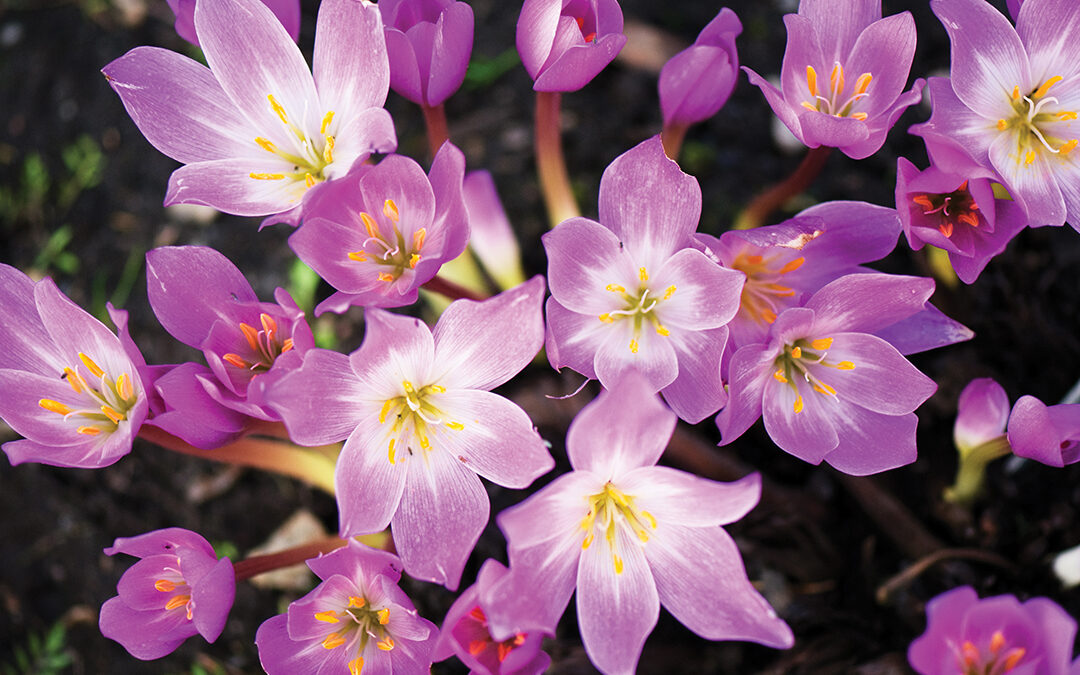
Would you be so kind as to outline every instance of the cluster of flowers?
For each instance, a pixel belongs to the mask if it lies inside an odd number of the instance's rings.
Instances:
[[[290,248],[336,290],[314,313],[364,308],[364,343],[349,355],[317,348],[303,313],[285,290],[261,302],[239,270],[212,248],[159,247],[147,255],[148,296],[155,315],[174,338],[203,352],[206,364],[147,365],[127,333],[125,312],[111,309],[116,335],[65,298],[53,284],[2,265],[0,383],[0,414],[24,439],[3,445],[10,460],[89,468],[113,464],[143,435],[206,450],[223,448],[272,423],[283,423],[292,442],[309,447],[344,442],[333,472],[342,547],[307,563],[323,583],[257,630],[260,657],[267,672],[425,672],[432,661],[455,654],[478,673],[536,673],[550,662],[540,648],[576,592],[577,621],[588,656],[604,673],[632,672],[663,605],[691,630],[709,639],[739,639],[785,648],[793,633],[749,582],[733,539],[721,528],[752,510],[761,492],[757,475],[726,485],[657,465],[679,418],[694,424],[714,415],[725,445],[760,420],[781,450],[856,476],[882,472],[916,460],[916,410],[937,387],[904,356],[971,338],[971,332],[933,308],[931,279],[879,273],[861,266],[890,254],[902,230],[914,249],[929,243],[947,251],[960,278],[969,284],[1024,226],[1078,224],[1080,176],[1072,161],[1078,61],[1067,60],[1071,37],[1080,31],[1080,9],[1063,0],[1027,0],[1013,24],[981,0],[932,0],[954,43],[952,77],[930,79],[934,116],[919,128],[933,165],[924,171],[900,159],[896,210],[855,201],[819,204],[780,224],[713,236],[697,233],[702,191],[673,159],[684,128],[717,112],[737,82],[739,20],[726,8],[660,75],[665,130],[612,161],[600,183],[598,221],[573,216],[544,236],[548,279],[532,278],[488,299],[453,301],[434,325],[384,309],[416,303],[419,290],[469,246],[495,272],[510,237],[489,176],[465,173],[465,156],[449,142],[439,142],[429,171],[397,153],[393,122],[382,106],[391,87],[433,115],[462,82],[472,43],[472,10],[452,0],[321,0],[311,72],[295,44],[299,11],[291,2],[175,0],[178,32],[201,46],[209,68],[169,51],[142,46],[106,66],[104,74],[149,142],[184,165],[170,178],[165,204],[192,203],[297,227]],[[779,89],[747,70],[781,120],[807,147],[837,147],[856,160],[876,152],[902,111],[921,97],[922,81],[904,93],[915,45],[915,24],[908,13],[882,18],[877,1],[804,0],[786,22],[789,36]],[[172,528],[118,541],[107,552],[139,556],[101,612],[101,630],[141,659],[159,658],[196,633],[212,641],[221,633],[239,574],[195,533]],[[605,388],[570,424],[565,445],[572,470],[496,518],[508,541],[509,569],[491,560],[438,627],[420,617],[397,583],[402,573],[455,590],[491,510],[481,479],[523,490],[555,464],[524,410],[491,391],[524,370],[543,346],[553,367],[570,368]],[[911,661],[924,672],[1007,672],[1036,657],[1065,665],[1076,624],[1048,601],[987,600],[963,588],[931,603],[929,634],[912,646]],[[596,76],[626,42],[615,0],[525,0],[517,47],[538,92],[574,92]],[[1009,417],[1008,439],[1016,453],[1061,466],[1080,457],[1080,409],[1023,398]],[[957,430],[973,446],[1003,435],[1004,392],[982,382],[960,402],[986,412]],[[390,527],[397,555],[365,547],[352,538]]]

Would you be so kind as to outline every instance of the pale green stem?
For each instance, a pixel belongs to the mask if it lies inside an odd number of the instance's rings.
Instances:
[[[1008,455],[1012,452],[1006,435],[1002,435],[973,448],[969,452],[960,454],[960,459],[956,477],[954,484],[945,490],[944,497],[949,502],[961,505],[968,505],[972,503],[982,490],[985,477],[985,471],[988,464],[995,459]]]

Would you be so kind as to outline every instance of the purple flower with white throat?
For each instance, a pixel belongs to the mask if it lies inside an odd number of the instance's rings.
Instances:
[[[460,150],[447,141],[437,153],[428,176],[415,161],[400,155],[392,155],[373,166],[326,187],[307,204],[304,224],[289,238],[289,244],[301,259],[338,291],[317,306],[316,315],[326,311],[341,313],[353,305],[393,307],[415,303],[419,287],[435,276],[442,265],[460,255],[468,243],[469,226],[462,193],[465,159]]]
[[[389,68],[378,7],[362,0],[326,0],[320,4],[314,52],[314,74],[273,13],[257,0],[199,0],[195,13],[195,27],[210,69],[176,53],[152,47],[138,47],[102,70],[142,133],[160,151],[186,165],[171,174],[165,204],[200,203],[228,213],[250,216],[274,216],[265,222],[299,222],[303,202],[315,186],[341,177],[372,153],[392,151],[397,143],[390,115],[382,108],[389,87]]]
[[[876,274],[852,274],[834,281],[815,293],[804,306],[787,309],[772,323],[767,343],[743,346],[733,356],[729,367],[730,401],[717,418],[723,445],[736,440],[761,416],[772,439],[783,450],[815,465],[824,460],[843,473],[862,475],[881,472],[916,460],[915,432],[918,420],[913,411],[937,389],[935,383],[911,365],[893,345],[872,334],[919,313],[935,288],[932,279]]]
[[[564,222],[542,237],[549,261],[549,281],[552,297],[547,304],[547,347],[549,360],[556,369],[566,366],[611,388],[629,369],[639,370],[655,390],[662,391],[669,405],[683,418],[695,423],[719,409],[725,400],[718,367],[728,335],[726,325],[738,311],[742,275],[719,266],[690,245],[700,215],[701,195],[697,181],[665,156],[659,137],[653,137],[615,159],[602,176],[599,195],[599,222],[577,217]]]
[[[920,128],[955,140],[979,164],[997,173],[1013,198],[1023,207],[1032,225],[1061,225],[1068,220],[1080,228],[1080,166],[1074,153],[1080,134],[1076,123],[1080,102],[1080,52],[1076,45],[1080,35],[1080,6],[1070,0],[1028,0],[1019,12],[1015,29],[1007,18],[983,0],[933,0],[930,5],[949,33],[952,44],[951,79],[931,78],[932,118]]]
[[[534,90],[544,92],[567,92],[581,89],[615,58],[627,40],[623,32],[623,15],[617,0],[525,0],[517,25],[516,43],[523,65],[535,82]]]
[[[592,662],[604,673],[632,673],[644,642],[656,624],[661,603],[683,624],[706,639],[752,641],[785,649],[793,644],[792,632],[748,581],[735,543],[721,526],[738,520],[758,503],[761,479],[755,474],[731,484],[718,483],[656,464],[673,432],[676,418],[651,391],[649,384],[633,373],[585,407],[569,426],[566,448],[573,471],[558,478],[524,502],[499,514],[497,522],[508,538],[510,573],[480,596],[495,640],[522,632],[553,629],[575,590],[578,622],[585,649]]]
[[[1080,404],[1063,404],[1048,406],[1034,396],[1026,395],[1017,400],[1008,418],[1007,436],[1014,454],[1052,466],[1062,467],[1080,460]]]
[[[451,0],[382,0],[378,4],[385,26],[386,41],[390,67],[390,85],[396,92],[414,103],[431,107],[440,105],[459,88],[464,80],[473,44],[474,18],[468,3]]]
[[[299,39],[301,12],[299,0],[260,0],[273,12],[294,42]],[[199,47],[194,20],[196,0],[166,0],[176,17],[174,27],[177,33],[185,40]]]
[[[0,263],[0,310],[5,318],[0,324],[0,340],[11,347],[0,352],[0,417],[24,439],[4,443],[3,448],[12,464],[31,462],[75,468],[100,468],[112,464],[131,451],[133,440],[148,413],[147,395],[140,371],[147,365],[127,333],[127,313],[107,306],[119,334],[115,334],[62,294],[50,278],[36,283],[15,268]]]
[[[235,578],[232,562],[226,557],[219,559],[210,544],[201,535],[179,528],[167,528],[128,538],[118,538],[112,547],[105,549],[107,555],[122,553],[142,559],[124,573],[118,585],[118,596],[105,602],[98,617],[102,635],[120,643],[129,653],[141,660],[157,659],[172,652],[187,638],[199,634],[209,642],[214,642],[223,630],[235,593]]]
[[[318,349],[309,352],[302,367],[277,381],[269,395],[295,443],[315,446],[347,439],[337,463],[335,478],[343,537],[372,533],[391,525],[396,546],[410,575],[456,589],[463,566],[488,519],[490,503],[478,475],[507,487],[521,489],[552,468],[554,462],[525,412],[512,402],[489,391],[509,380],[532,360],[543,342],[541,307],[544,285],[538,276],[523,285],[482,302],[457,300],[444,311],[433,331],[420,320],[371,308],[365,312],[366,332],[362,346],[349,356]]]
[[[393,554],[369,548],[352,539],[346,547],[307,561],[308,567],[323,581],[313,591],[289,605],[287,613],[272,617],[258,628],[256,639],[261,665],[269,675],[292,675],[296,673],[371,673],[407,675],[429,672],[438,628],[418,615],[411,600],[398,586],[401,574],[401,561]]]
[[[784,16],[788,39],[781,71],[781,90],[748,68],[744,68],[751,83],[759,87],[775,113],[799,140],[812,149],[821,146],[836,147],[853,159],[867,158],[881,147],[889,130],[907,107],[919,101],[924,82],[918,79],[911,90],[902,93],[908,77],[916,45],[916,26],[909,12],[881,18],[881,0],[855,0],[839,3],[828,0],[800,0],[798,13]]]
[[[730,97],[737,81],[739,62],[734,39],[742,32],[742,25],[734,11],[724,7],[705,27],[691,46],[675,55],[663,66],[659,78],[658,89],[665,127],[676,125],[684,126],[703,121],[715,115]]]

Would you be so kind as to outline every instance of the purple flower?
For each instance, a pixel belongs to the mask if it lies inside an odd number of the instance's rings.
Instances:
[[[524,282],[520,249],[511,224],[500,200],[491,174],[483,169],[467,173],[463,183],[463,196],[468,214],[471,234],[469,246],[485,270],[502,289],[510,288]]]
[[[385,26],[386,42],[390,66],[390,86],[400,95],[417,104],[433,107],[441,104],[460,87],[464,79],[472,50],[474,23],[472,10],[467,3],[450,0],[384,0],[378,4]]]
[[[930,87],[934,113],[922,129],[953,139],[981,166],[995,170],[1014,199],[1023,207],[1032,225],[1060,225],[1080,213],[1080,167],[1070,154],[1078,144],[1075,126],[1080,92],[1080,49],[1076,47],[1080,28],[1080,6],[1070,0],[1029,0],[1020,11],[1015,29],[1005,16],[982,0],[934,0],[930,5],[948,31],[952,44],[951,79],[932,78]]]
[[[975,449],[1004,435],[1010,412],[1008,396],[1002,386],[991,378],[980,378],[972,380],[963,390],[958,400],[957,413],[953,434],[954,443],[962,457]]]
[[[200,535],[181,528],[167,528],[128,538],[119,538],[104,552],[108,555],[124,553],[141,559],[123,574],[118,585],[118,596],[105,601],[99,616],[100,630],[104,636],[118,642],[133,656],[142,660],[157,659],[172,652],[188,637],[199,634],[212,644],[221,633],[234,600],[235,580],[233,566],[228,557],[218,559],[211,545]]]
[[[545,633],[538,631],[514,634],[506,640],[496,641],[488,631],[488,621],[480,599],[490,587],[507,575],[507,569],[501,564],[493,560],[487,560],[482,567],[475,584],[464,591],[454,603],[446,615],[441,633],[435,649],[435,660],[440,661],[455,655],[477,675],[538,675],[546,670],[552,659],[540,649]]]
[[[301,13],[299,0],[261,0],[274,14],[286,30],[294,42],[299,39]],[[199,47],[194,20],[196,0],[166,0],[176,17],[174,26],[177,33],[185,40]]]
[[[365,312],[366,332],[362,346],[349,356],[318,349],[309,352],[302,367],[277,381],[269,395],[295,443],[318,446],[347,439],[338,461],[335,477],[343,537],[371,533],[392,525],[394,542],[410,575],[455,588],[466,560],[487,521],[490,505],[478,474],[498,484],[520,489],[551,469],[554,463],[526,413],[511,401],[489,392],[528,365],[543,343],[541,309],[544,283],[538,278],[480,303],[456,300],[444,312],[432,331],[420,320],[371,308]]]
[[[955,159],[948,170],[934,165],[921,172],[905,158],[898,158],[896,194],[896,205],[910,246],[916,251],[928,243],[947,251],[953,268],[964,283],[972,284],[991,259],[1003,251],[1009,242],[1028,223],[1023,211],[1013,200],[995,198],[991,183],[997,175],[977,165],[960,152],[953,152]]]
[[[980,600],[972,587],[964,586],[939,595],[927,603],[927,629],[908,648],[908,662],[921,675],[971,674],[1062,675],[1077,671],[1078,663],[1070,664],[1077,623],[1059,605],[1047,598],[1033,598],[1021,604],[1014,595],[1001,595]]]
[[[627,40],[623,32],[623,15],[617,0],[525,0],[517,25],[516,44],[524,66],[534,81],[534,90],[549,92],[566,92],[580,90],[614,59]]]
[[[697,181],[665,156],[659,137],[653,137],[615,159],[602,176],[599,195],[599,223],[580,217],[566,221],[542,237],[549,261],[549,280],[552,296],[547,305],[547,349],[550,362],[556,369],[566,366],[610,388],[630,369],[640,370],[655,391],[661,389],[669,405],[683,418],[695,423],[719,409],[726,399],[718,370],[728,332],[725,326],[738,310],[741,275],[721,267],[690,245],[700,215],[701,195]]]
[[[732,484],[718,483],[666,467],[655,466],[672,433],[676,419],[638,375],[632,374],[584,408],[568,429],[566,448],[573,471],[561,476],[526,501],[499,514],[498,523],[508,539],[511,572],[481,597],[495,639],[530,630],[553,630],[576,588],[577,620],[589,660],[605,673],[633,673],[644,641],[657,622],[661,603],[684,625],[709,640],[748,640],[783,649],[793,645],[793,634],[748,581],[735,543],[720,526],[742,518],[760,499],[760,479],[757,473]]]
[[[314,54],[314,78],[301,53],[269,9],[257,0],[201,0],[196,7],[195,24],[209,69],[181,55],[154,47],[138,47],[102,70],[136,124],[154,147],[185,165],[172,174],[164,203],[201,203],[237,215],[276,215],[267,222],[298,222],[303,200],[321,183],[341,177],[371,153],[392,151],[396,145],[392,121],[382,106],[388,90],[389,70],[378,7],[357,0],[328,0],[321,3]]]
[[[767,343],[743,346],[733,356],[730,365],[730,401],[717,418],[724,445],[734,441],[761,416],[773,441],[783,450],[815,465],[824,460],[837,469],[852,475],[867,475],[910,463],[916,459],[915,432],[918,420],[913,411],[937,389],[935,383],[910,364],[896,347],[872,333],[919,313],[935,288],[932,279],[876,274],[851,274],[829,284],[813,295],[804,306],[785,310],[771,326]]]
[[[297,673],[371,673],[407,675],[430,672],[432,650],[439,631],[432,623],[418,616],[412,602],[400,588],[401,562],[395,555],[366,547],[353,539],[346,547],[308,561],[308,566],[323,582],[312,591],[289,605],[287,613],[272,617],[258,628],[256,639],[261,664],[269,675],[291,675]]]
[[[16,268],[0,264],[0,340],[8,347],[0,355],[0,417],[25,439],[8,442],[2,446],[12,464],[31,462],[75,468],[100,468],[112,464],[131,451],[132,442],[148,413],[147,393],[140,372],[146,363],[127,333],[127,313],[109,307],[110,316],[118,329],[118,336],[62,294],[50,278],[35,283]]]
[[[1034,396],[1026,395],[1017,400],[1008,418],[1008,439],[1014,454],[1052,466],[1060,467],[1080,460],[1080,404],[1063,404],[1047,406]]]
[[[889,130],[907,107],[920,100],[923,81],[918,79],[911,90],[901,93],[907,80],[915,49],[916,29],[909,11],[881,19],[880,0],[855,0],[839,3],[828,0],[801,0],[798,13],[785,16],[788,40],[781,71],[782,91],[751,70],[745,67],[751,83],[760,87],[773,111],[798,139],[811,148],[822,146],[839,147],[847,156],[857,159],[868,157],[881,147]]]
[[[718,14],[701,32],[693,44],[670,59],[661,70],[658,87],[665,128],[672,125],[687,125],[703,121],[715,115],[729,98],[736,84],[739,62],[734,39],[742,32],[742,26],[736,14],[728,8],[723,8]]]
[[[159,247],[147,253],[147,288],[150,305],[164,328],[177,340],[202,351],[210,369],[194,364],[184,364],[157,378],[154,385],[168,409],[154,416],[153,424],[201,448],[217,447],[240,435],[248,422],[244,417],[268,420],[280,419],[262,400],[268,384],[299,364],[304,354],[314,346],[312,334],[301,311],[286,291],[277,288],[276,303],[261,303],[240,271],[224,255],[209,247]]]
[[[419,287],[436,275],[442,264],[460,255],[469,239],[469,227],[462,194],[465,156],[447,141],[436,155],[428,177],[414,160],[393,154],[372,167],[359,171],[327,187],[307,203],[304,222],[288,241],[299,257],[338,291],[316,308],[316,315],[326,311],[343,313],[352,305],[393,307],[415,303]]]

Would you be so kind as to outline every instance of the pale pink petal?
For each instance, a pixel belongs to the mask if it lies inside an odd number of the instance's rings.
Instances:
[[[806,307],[815,311],[815,330],[822,333],[819,337],[828,337],[827,333],[834,331],[871,333],[915,314],[921,310],[935,289],[934,281],[928,278],[874,273],[846,275],[822,288],[806,303]]]
[[[352,370],[347,356],[330,350],[314,349],[308,352],[301,367],[277,380],[266,393],[269,406],[280,415],[293,441],[303,445],[316,446],[340,441],[350,436],[364,414],[363,399],[367,392]]]
[[[680,331],[671,335],[672,344],[675,349],[679,372],[675,380],[661,390],[667,404],[682,419],[694,425],[726,405],[728,397],[721,378],[721,365],[728,337],[728,327],[724,327],[702,331]]]
[[[604,288],[608,285],[622,281],[623,272],[620,263],[626,255],[618,238],[609,228],[584,218],[571,218],[542,237],[548,260],[548,279],[553,297],[565,307],[582,313],[597,314],[611,311],[615,296]]]
[[[192,163],[177,169],[170,177],[164,205],[183,204],[197,204],[212,207],[222,212],[243,216],[257,216],[281,212],[301,204],[305,188],[304,182],[284,177],[280,179],[254,179],[250,174],[281,175],[289,169],[280,159],[269,158],[263,159],[226,159]]]
[[[852,50],[858,38],[867,26],[881,18],[881,5],[877,0],[849,0],[839,4],[825,0],[803,0],[799,3],[798,16],[806,18],[815,31],[824,50],[823,57],[827,62],[843,62]]]
[[[138,391],[138,380],[134,371],[135,366],[125,352],[118,338],[103,324],[64,295],[49,277],[35,284],[34,296],[42,322],[57,348],[58,356],[67,360],[67,366],[76,367],[79,363],[79,353],[84,353],[92,359],[112,378],[125,374],[133,377]],[[57,382],[63,373],[56,372]]]
[[[614,387],[630,370],[636,370],[645,377],[655,392],[673,383],[678,373],[678,365],[674,348],[668,336],[660,336],[650,326],[646,326],[638,333],[634,333],[633,320],[622,320],[608,326],[607,334],[596,353],[594,367],[599,380],[606,387]]]
[[[972,449],[981,444],[1004,434],[1010,412],[1009,398],[1003,387],[991,378],[977,378],[969,383],[961,393],[957,405],[957,415],[953,433],[954,444],[962,449]]]
[[[426,324],[418,319],[377,309],[368,309],[365,313],[365,335],[361,347],[350,355],[351,366],[361,385],[367,389],[366,399],[380,402],[402,395],[401,384],[405,380],[420,388],[431,382],[431,373],[434,350],[432,335]]]
[[[740,305],[741,292],[746,276],[740,272],[722,267],[711,261],[700,251],[688,248],[679,251],[669,258],[655,274],[653,285],[659,293],[674,288],[670,297],[661,301],[656,310],[665,326],[695,330],[707,330],[725,325],[735,317]]]
[[[578,563],[581,553],[580,537],[572,539],[565,537],[554,541],[550,544],[521,549],[513,547],[513,536],[509,552],[511,572],[482,592],[481,599],[489,621],[488,629],[493,638],[500,640],[512,638],[515,634],[533,631],[541,631],[552,634],[576,587]],[[540,518],[550,518],[558,514],[545,512]],[[580,522],[583,513],[575,523]]]
[[[58,351],[41,321],[34,299],[35,283],[27,275],[13,267],[0,263],[0,286],[5,290],[0,295],[0,312],[5,318],[0,324],[0,342],[6,346],[0,353],[0,368],[9,368],[51,376],[62,371],[67,364],[66,359]]]
[[[915,432],[918,421],[915,414],[892,416],[879,414],[840,400],[834,413],[836,421],[834,425],[839,439],[836,449],[826,455],[825,461],[835,468],[847,474],[860,476],[877,473],[915,462],[917,454]]]
[[[406,476],[414,461],[420,461],[419,457],[407,457],[404,448],[400,453],[403,459],[393,462],[388,459],[385,426],[379,422],[376,414],[360,421],[344,445],[335,470],[335,484],[340,516],[340,532],[343,537],[378,532],[386,528],[399,509],[406,483]]]
[[[828,364],[848,362],[855,366],[851,369],[841,369],[822,365],[810,367],[810,372],[822,382],[833,387],[839,398],[875,412],[891,415],[911,413],[935,392],[937,384],[920,372],[891,345],[876,336],[859,333],[839,333],[829,336],[834,340],[826,352]]]
[[[1022,10],[1016,21],[1016,31],[1027,52],[1031,68],[1032,84],[1041,84],[1055,75],[1067,80],[1080,73],[1080,59],[1075,58],[1076,46],[1080,40],[1080,5],[1072,2],[1043,2],[1032,5],[1027,11]]]
[[[767,383],[772,379],[771,370],[778,351],[765,345],[753,344],[741,348],[733,355],[729,368],[729,401],[716,418],[716,422],[722,436],[721,445],[729,444],[738,438],[761,417],[763,397]]]
[[[595,354],[603,342],[610,326],[598,320],[597,316],[574,312],[565,308],[552,296],[546,302],[546,351],[549,362],[557,370],[568,367],[590,379],[596,379],[594,367]]]
[[[381,108],[385,101],[389,87],[389,64],[380,13],[376,4],[354,0],[324,0],[319,5],[313,61],[313,74],[320,101],[327,111],[333,111],[345,121],[360,111],[369,108]],[[326,111],[317,111],[321,116]]]
[[[755,472],[735,482],[726,483],[718,482],[665,466],[646,466],[634,470],[619,478],[618,486],[621,491],[634,498],[635,507],[648,512],[661,524],[674,523],[688,527],[720,526],[739,520],[758,504],[761,491],[761,476]]]
[[[889,109],[907,82],[916,45],[916,27],[910,12],[904,12],[875,21],[866,27],[859,36],[848,59],[843,63],[852,81],[864,72],[870,72],[872,77],[865,99],[860,102],[859,110],[866,112],[872,118],[881,115]]]
[[[834,418],[836,401],[829,397],[812,391],[808,385],[797,390],[787,384],[782,384],[769,377],[765,384],[762,405],[762,415],[765,427],[773,441],[783,450],[812,464],[819,464],[826,455],[836,448],[838,439]],[[801,394],[802,408],[796,413],[796,398]]]
[[[989,147],[989,157],[993,166],[1003,178],[1013,197],[1023,206],[1032,226],[1048,225],[1059,226],[1066,221],[1066,206],[1051,163],[1057,164],[1057,158],[1048,158],[1042,150],[1029,150],[1022,156],[1016,133],[1001,133]],[[1032,162],[1027,163],[1027,152],[1036,153]]]

